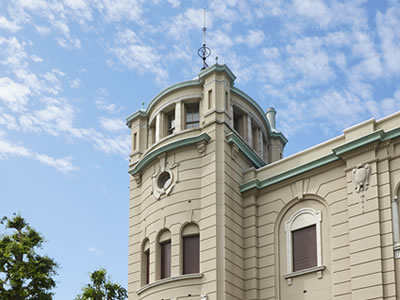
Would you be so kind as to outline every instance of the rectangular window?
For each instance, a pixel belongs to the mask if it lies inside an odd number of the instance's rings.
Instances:
[[[171,242],[170,240],[160,244],[161,267],[160,279],[167,278],[171,276]]]
[[[137,134],[135,131],[133,139],[133,150],[135,151],[137,148]]]
[[[208,109],[211,109],[212,105],[212,90],[209,90],[208,93]]]
[[[192,236],[184,236],[183,239],[183,274],[186,274],[199,273],[200,258],[199,239],[199,235],[194,235]]]
[[[228,92],[225,92],[225,107],[227,112],[229,112],[229,103]]]
[[[175,129],[175,111],[171,111],[171,112],[167,114],[167,135],[169,135],[173,133]]]
[[[148,250],[144,252],[144,256],[145,270],[145,284],[149,284],[150,280],[150,251],[148,248]]]
[[[193,103],[191,104],[187,104],[185,105],[186,113],[186,121],[185,119],[186,124],[186,128],[198,128],[199,126],[199,103]]]
[[[316,231],[316,224],[311,226],[306,227],[293,231],[292,232],[292,244],[293,270],[294,272],[306,269],[317,266],[317,254]]]

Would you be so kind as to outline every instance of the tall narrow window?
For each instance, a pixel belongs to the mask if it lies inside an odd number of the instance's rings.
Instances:
[[[135,151],[137,148],[137,134],[135,131],[133,139],[133,150]]]
[[[150,243],[148,239],[146,239],[143,244],[142,251],[142,262],[141,267],[142,265],[141,277],[142,275],[141,279],[142,285],[145,285],[150,283]]]
[[[175,111],[172,111],[167,114],[167,135],[173,134],[173,133],[175,130]]]
[[[160,245],[161,265],[160,275],[160,279],[167,278],[171,276],[171,242],[169,239],[168,241],[162,242]]]
[[[211,109],[212,105],[212,90],[211,88],[208,92],[208,109]]]
[[[144,268],[145,274],[145,284],[149,284],[150,280],[150,251],[148,248],[144,253],[144,258],[145,270]]]
[[[171,276],[171,235],[170,231],[166,230],[165,230],[163,231],[162,231],[158,239],[158,243],[157,266],[158,273],[157,278],[162,279],[167,278]]]
[[[229,99],[228,95],[229,97],[227,90],[225,93],[225,108],[228,113],[229,111]]]
[[[186,128],[198,128],[199,126],[199,103],[191,103],[185,105],[186,113]]]
[[[187,274],[200,273],[200,242],[199,229],[196,224],[190,223],[183,228],[182,235],[182,273]]]

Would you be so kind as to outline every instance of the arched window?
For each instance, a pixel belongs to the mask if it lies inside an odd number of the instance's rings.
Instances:
[[[159,247],[159,269],[160,279],[162,279],[167,278],[171,276],[171,236],[170,231],[166,230],[160,234],[158,241]]]
[[[193,223],[189,223],[183,228],[182,233],[182,273],[185,274],[200,273],[200,246],[199,229],[197,225]]]
[[[287,240],[287,260],[288,274],[308,269],[322,265],[321,256],[321,241],[320,234],[321,212],[310,208],[302,208],[295,213],[286,221],[285,228]]]
[[[142,247],[142,273],[141,271],[142,277],[142,285],[145,285],[150,283],[150,241],[147,239],[143,242]]]

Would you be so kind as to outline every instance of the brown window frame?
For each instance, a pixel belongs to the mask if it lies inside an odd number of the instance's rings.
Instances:
[[[186,129],[193,128],[199,128],[200,126],[200,106],[198,102],[194,103],[186,103],[185,106],[185,123]],[[194,118],[194,117],[197,113],[197,119]],[[197,110],[197,111],[194,109],[195,107]]]

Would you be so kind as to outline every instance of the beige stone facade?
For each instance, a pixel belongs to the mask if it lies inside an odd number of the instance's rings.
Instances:
[[[289,157],[281,158],[287,139],[275,126],[275,111],[271,108],[265,113],[254,100],[234,86],[235,77],[226,65],[214,65],[202,71],[196,79],[172,86],[164,90],[152,100],[146,110],[140,110],[126,120],[132,134],[132,148],[129,167],[130,181],[129,248],[129,300],[144,299],[165,300],[280,299],[284,300],[305,299],[400,299],[400,239],[399,235],[400,161],[400,112],[378,121],[370,120],[345,130],[343,135]],[[184,274],[184,236],[199,235],[199,272]],[[306,267],[295,265],[304,254],[301,247],[309,246],[297,243],[300,231],[311,228],[312,246],[311,262]],[[170,244],[170,273],[165,277],[161,268],[163,257],[161,246],[167,240]]]

